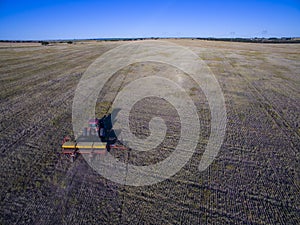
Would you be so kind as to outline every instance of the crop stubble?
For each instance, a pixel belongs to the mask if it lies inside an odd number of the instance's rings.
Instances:
[[[210,111],[204,94],[188,76],[175,68],[165,65],[147,62],[131,65],[117,72],[107,84],[98,99],[96,111],[98,117],[111,111],[111,103],[120,89],[130,82],[138,78],[153,75],[161,75],[180,83],[187,91],[196,104],[201,125],[201,136],[195,153],[187,165],[176,175],[158,184],[144,187],[132,187],[119,185],[105,179],[92,170],[81,156],[72,164],[59,155],[61,139],[72,132],[71,118],[73,97],[76,86],[85,70],[94,60],[106,51],[122,43],[98,42],[75,43],[77,45],[56,44],[52,46],[0,47],[1,112],[0,117],[1,168],[0,223],[5,224],[23,224],[34,223],[38,224],[103,223],[214,223],[300,223],[299,130],[300,95],[299,91],[300,81],[299,73],[300,67],[299,45],[282,45],[215,42],[192,40],[171,40],[191,49],[207,63],[218,80],[225,97],[228,119],[226,136],[218,157],[206,171],[200,173],[197,168],[209,136],[210,122]],[[138,165],[147,165],[160,161],[172,153],[180,136],[180,121],[175,109],[167,102],[153,98],[138,102],[132,110],[130,128],[141,139],[149,135],[148,122],[154,116],[160,116],[167,122],[167,134],[163,143],[151,152],[141,153],[133,150],[122,152],[112,151],[113,155],[127,163]]]

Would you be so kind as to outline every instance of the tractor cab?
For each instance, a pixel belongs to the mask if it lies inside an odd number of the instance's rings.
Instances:
[[[99,128],[99,121],[96,117],[95,119],[90,119],[88,122],[90,130],[91,129],[95,129],[97,132]]]

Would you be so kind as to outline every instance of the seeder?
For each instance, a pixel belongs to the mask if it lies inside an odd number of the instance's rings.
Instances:
[[[116,149],[123,150],[128,149],[120,143],[115,135],[111,125],[106,125],[110,123],[110,117],[105,116],[100,119],[93,119],[89,120],[89,126],[83,129],[83,131],[79,137],[75,140],[69,136],[64,137],[62,144],[62,154],[66,155],[73,162],[79,154],[106,154],[112,149]]]

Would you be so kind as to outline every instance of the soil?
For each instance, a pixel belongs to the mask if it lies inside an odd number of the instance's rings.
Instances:
[[[0,152],[1,156],[0,197],[0,224],[173,224],[225,223],[236,224],[300,224],[300,114],[300,53],[300,44],[262,44],[221,42],[177,39],[169,41],[185,46],[193,51],[208,65],[220,84],[225,98],[228,121],[225,139],[216,160],[203,172],[198,172],[198,165],[210,135],[210,110],[205,96],[192,79],[176,68],[152,62],[136,63],[120,70],[109,81],[98,97],[96,112],[99,118],[112,111],[111,105],[120,89],[137,78],[149,76],[163,71],[167,78],[176,80],[180,77],[181,86],[189,93],[197,108],[200,121],[201,133],[196,151],[188,163],[174,176],[160,183],[150,186],[134,187],[121,185],[106,179],[93,170],[81,155],[72,163],[61,154],[61,142],[65,135],[72,134],[72,103],[78,82],[90,64],[104,53],[125,42],[76,42],[72,44],[55,43],[50,46],[34,45],[0,45],[0,110]],[[141,166],[156,163],[169,156],[175,148],[180,136],[180,121],[174,107],[167,102],[154,98],[148,98],[137,103],[132,110],[130,124],[131,131],[140,139],[149,136],[149,121],[154,117],[162,117],[167,125],[167,133],[164,141],[151,152],[139,152],[132,150],[112,150],[112,154],[124,162]]]

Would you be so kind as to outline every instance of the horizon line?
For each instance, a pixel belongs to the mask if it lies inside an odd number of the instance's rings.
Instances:
[[[153,36],[149,37],[110,37],[102,38],[104,37],[98,38],[67,38],[47,39],[0,39],[0,42],[38,42],[47,41],[51,42],[66,41],[81,41],[102,40],[131,40],[152,39],[197,39],[202,40],[200,39],[207,40],[223,40],[227,39],[228,40],[235,40],[239,39],[244,40],[253,40],[257,39],[259,40],[263,39],[268,40],[291,40],[300,39],[300,36],[295,36],[267,37],[216,37],[190,37],[186,36],[178,37],[171,37],[173,36],[168,37]]]

